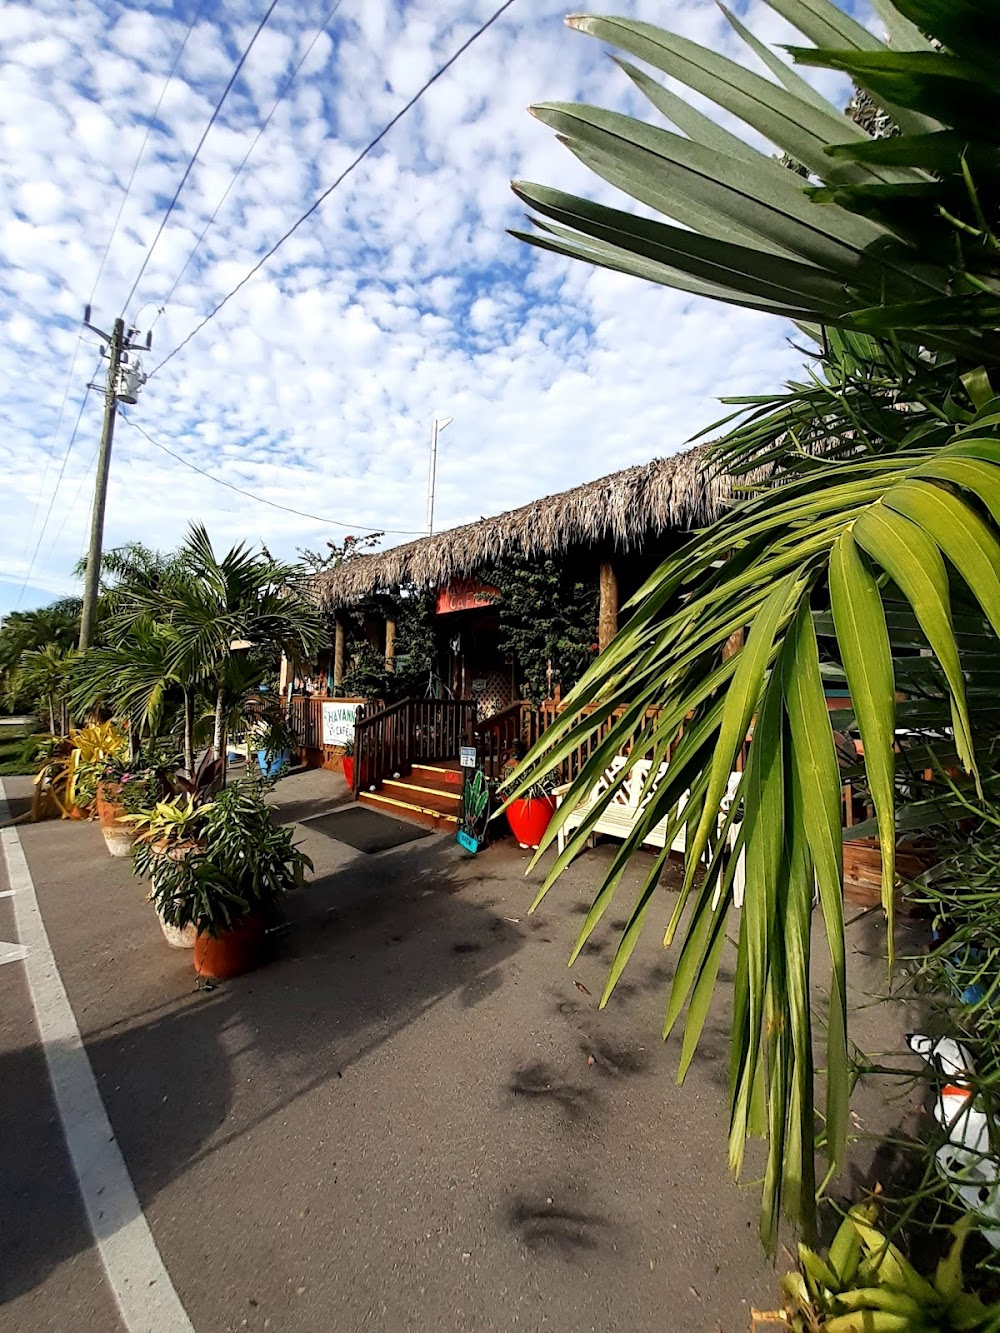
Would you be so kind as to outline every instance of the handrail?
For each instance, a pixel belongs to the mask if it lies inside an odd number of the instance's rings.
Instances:
[[[414,763],[457,756],[459,748],[471,735],[475,725],[477,705],[474,700],[435,700],[408,698],[368,714],[359,709],[355,725],[354,795],[358,795],[362,787],[377,787],[390,775],[408,773]]]
[[[524,701],[518,701],[492,716],[477,723],[475,733],[477,757],[487,777],[494,782],[500,779],[504,763],[515,754],[518,742],[525,740],[525,725],[532,711],[531,705]]]

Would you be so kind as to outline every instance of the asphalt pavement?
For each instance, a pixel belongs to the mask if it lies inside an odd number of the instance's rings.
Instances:
[[[612,849],[603,846],[579,859],[533,917],[527,911],[539,878],[523,879],[528,857],[508,840],[472,858],[438,834],[370,857],[309,829],[309,819],[347,798],[341,778],[327,773],[295,774],[278,786],[277,807],[317,866],[311,884],[292,897],[270,961],[256,972],[210,989],[197,989],[188,954],[169,949],[127,861],[109,859],[96,825],[65,822],[18,826],[46,930],[103,1101],[149,1229],[195,1333],[550,1330],[554,1333],[735,1333],[747,1327],[750,1307],[776,1304],[777,1274],[759,1251],[756,1188],[735,1186],[726,1170],[727,970],[698,1055],[683,1087],[675,1085],[677,1048],[659,1041],[672,961],[658,946],[675,895],[659,894],[639,947],[609,1008],[598,1011],[598,995],[644,866],[632,867],[606,920],[571,972],[565,961]],[[0,1332],[119,1333],[123,1328],[84,1213],[46,1070],[22,962],[0,965]],[[874,926],[855,927],[853,958],[862,1002],[878,982]],[[880,1050],[899,1043],[906,1017],[884,1008],[863,1018]],[[0,898],[0,941],[17,941],[10,897]],[[5,780],[15,815],[29,792],[27,780]],[[862,1116],[880,1118],[882,1104],[861,1090]]]

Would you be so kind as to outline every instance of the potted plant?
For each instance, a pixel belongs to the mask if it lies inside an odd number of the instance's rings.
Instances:
[[[353,739],[349,739],[344,743],[341,761],[343,774],[348,787],[353,791],[354,787],[354,743]]]
[[[40,738],[38,753],[39,770],[34,778],[42,805],[54,804],[63,818],[88,819],[96,802],[99,773],[105,761],[128,753],[128,740],[112,722],[90,724],[81,728],[71,728],[67,736],[52,735]]]
[[[527,790],[506,805],[506,814],[511,830],[522,849],[537,848],[556,808],[555,798],[552,794],[553,780],[549,774],[533,783]],[[508,784],[520,761],[520,755],[515,754],[504,764],[502,774],[504,785]]]
[[[208,803],[195,807],[180,836],[186,841],[165,852],[147,833],[135,848],[134,863],[137,874],[150,873],[152,885],[150,896],[162,921],[176,930],[194,931],[194,970],[200,975],[222,979],[250,970],[261,958],[267,917],[282,893],[300,884],[305,870],[313,868],[310,859],[293,846],[291,830],[275,825],[259,784],[243,781],[228,787]],[[176,854],[182,844],[184,855]]]
[[[298,736],[283,713],[272,710],[259,719],[250,730],[251,742],[255,746],[260,770],[264,778],[277,778],[290,767],[292,755],[298,746]]]
[[[121,817],[121,822],[131,828],[133,837],[133,868],[137,874],[149,876],[151,884],[149,899],[154,903],[163,933],[169,945],[176,948],[194,948],[197,930],[187,923],[174,921],[169,910],[164,910],[165,897],[175,877],[173,869],[201,850],[201,831],[202,821],[212,803],[197,800],[190,793],[159,801],[152,806]]]

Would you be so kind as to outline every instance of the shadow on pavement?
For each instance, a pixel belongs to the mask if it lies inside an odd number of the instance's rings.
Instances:
[[[500,967],[524,942],[489,910],[458,898],[454,844],[436,839],[378,857],[360,858],[316,880],[287,900],[287,922],[274,933],[274,958],[257,972],[216,987],[150,1005],[148,952],[138,951],[130,972],[101,979],[116,992],[84,1041],[103,1099],[143,1208],[180,1174],[199,1166],[206,1177],[232,1170],[232,1161],[213,1167],[214,1154],[265,1124],[306,1094],[343,1075],[350,1067],[448,996],[471,1007],[501,984]],[[30,1291],[60,1264],[90,1244],[48,1084],[42,1050],[31,1047],[0,1054],[0,1084],[5,1090],[1,1123],[7,1161],[6,1182],[0,1196],[0,1303]]]

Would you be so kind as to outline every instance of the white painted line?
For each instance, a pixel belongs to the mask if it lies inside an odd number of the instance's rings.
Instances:
[[[4,941],[0,941],[0,965],[11,962],[20,961],[25,959],[27,951],[23,945],[16,944]]]
[[[13,897],[16,891],[17,890],[10,889],[8,890],[0,891],[0,899],[6,898]]]
[[[70,1154],[97,1247],[127,1333],[195,1333],[166,1270],[139,1203],[134,1186],[114,1135],[67,995],[52,952],[17,829],[9,827],[0,831],[10,888],[14,893],[15,918],[20,942],[26,949],[26,974],[55,1097]],[[0,779],[0,823],[7,817],[6,792]]]

